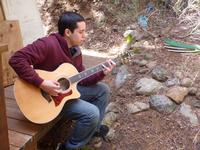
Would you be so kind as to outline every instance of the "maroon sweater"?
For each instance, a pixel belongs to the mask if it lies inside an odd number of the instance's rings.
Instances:
[[[38,76],[34,69],[39,69],[49,71],[54,71],[60,64],[65,63],[69,63],[75,66],[79,72],[83,71],[85,68],[82,63],[82,55],[79,47],[75,47],[73,57],[69,48],[68,48],[66,40],[65,40],[60,34],[56,33],[55,34],[51,34],[50,36],[39,39],[27,46],[14,53],[14,55],[10,58],[9,63],[18,75],[21,78],[26,81],[35,85],[36,86],[38,86],[45,80]],[[79,84],[85,86],[94,84],[103,79],[104,75],[105,76],[103,72],[99,72],[81,81]]]

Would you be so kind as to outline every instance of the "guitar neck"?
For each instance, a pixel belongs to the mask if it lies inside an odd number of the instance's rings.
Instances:
[[[84,79],[93,75],[104,70],[105,68],[101,65],[109,66],[108,62],[103,62],[105,63],[98,64],[98,65],[91,68],[85,70],[81,72],[76,75],[73,76],[69,78],[69,80],[72,84],[78,82],[79,82]],[[111,60],[115,62],[116,62],[116,59]]]

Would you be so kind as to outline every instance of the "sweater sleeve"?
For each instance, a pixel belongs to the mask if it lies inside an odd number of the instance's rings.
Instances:
[[[47,44],[46,44],[44,39],[38,39],[38,40],[14,53],[9,60],[9,63],[10,65],[15,71],[20,78],[36,86],[39,86],[43,81],[43,80],[35,71],[32,66],[36,64],[38,64],[44,60],[46,55],[47,55],[47,48],[48,50]]]

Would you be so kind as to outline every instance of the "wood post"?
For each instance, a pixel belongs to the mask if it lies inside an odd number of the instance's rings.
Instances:
[[[4,14],[2,5],[1,0],[0,1],[0,21],[4,21],[5,19],[5,15]]]
[[[9,150],[9,144],[8,133],[8,129],[6,113],[6,109],[4,93],[3,79],[2,64],[2,53],[6,51],[7,51],[8,47],[5,43],[4,45],[0,45],[0,141],[1,149],[4,150]]]
[[[3,43],[9,44],[8,45],[8,51],[3,54],[2,55],[2,63],[3,63],[2,67],[3,71],[3,79],[4,87],[10,85],[14,83],[14,79],[16,76],[16,75],[12,68],[9,66],[8,61],[10,56],[16,51],[22,48],[23,47],[22,38],[20,30],[19,21],[15,20],[11,20],[7,21],[1,21],[0,24],[0,44]]]
[[[0,63],[4,63],[2,65],[3,86],[5,87],[13,84],[14,83],[14,79],[16,76],[16,75],[12,68],[9,66],[8,61],[8,60],[12,54],[13,53],[23,47],[23,42],[21,33],[20,29],[20,25],[18,20],[6,20],[5,7],[4,9],[3,4],[4,2],[6,6],[6,0],[0,0],[0,45],[1,45],[5,43],[8,45],[8,51],[2,54],[2,62]],[[9,14],[9,11],[8,12]]]

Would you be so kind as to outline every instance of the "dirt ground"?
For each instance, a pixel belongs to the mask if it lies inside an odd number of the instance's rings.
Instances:
[[[108,142],[102,141],[102,144],[97,148],[92,144],[88,145],[88,149],[107,150],[196,150],[200,149],[200,139],[198,136],[199,130],[199,126],[192,127],[188,120],[182,116],[176,111],[169,115],[163,115],[151,109],[137,114],[129,114],[126,107],[126,103],[132,103],[138,101],[145,102],[149,102],[149,97],[145,96],[137,95],[134,89],[135,82],[141,78],[150,76],[151,69],[142,75],[139,70],[146,68],[132,64],[128,64],[128,70],[132,77],[131,79],[127,80],[123,86],[119,89],[115,89],[115,81],[116,75],[110,75],[106,77],[104,81],[109,84],[112,91],[110,101],[117,103],[120,108],[120,110],[117,121],[112,124],[112,127],[116,132],[115,138]],[[182,72],[185,77],[189,77],[195,79],[194,86],[199,87],[198,82],[199,84],[200,79],[199,75],[195,76],[198,71],[198,66],[200,57],[198,53],[190,54],[192,53],[177,53],[169,52],[162,47],[161,39],[164,37],[176,37],[176,34],[172,32],[179,29],[172,24],[177,21],[175,21],[170,18],[175,18],[173,13],[166,13],[169,15],[162,16],[163,18],[156,20],[157,24],[149,24],[151,33],[158,35],[156,38],[148,33],[144,32],[147,36],[146,36],[140,40],[147,41],[150,48],[140,48],[141,55],[135,56],[135,58],[141,58],[144,54],[149,54],[153,56],[152,60],[158,62],[156,63],[167,69],[172,74],[178,71]],[[135,17],[134,17],[127,13],[127,16],[124,16],[124,13],[129,11],[126,5],[121,8],[119,4],[114,6],[111,2],[106,5],[100,5],[99,3],[93,4],[94,10],[100,10],[106,14],[106,19],[104,18],[102,23],[93,23],[95,22],[93,17],[89,16],[87,20],[88,26],[88,33],[89,37],[87,42],[83,46],[83,48],[96,50],[100,52],[107,52],[115,46],[119,46],[123,39],[123,32],[130,26],[136,22]],[[52,149],[56,144],[58,142],[63,140],[65,133],[68,133],[71,123],[66,122],[64,123],[60,123],[60,126],[52,130],[41,142],[41,149]],[[184,102],[189,104],[193,98],[188,96]],[[192,108],[195,113],[199,114],[200,110],[197,108]],[[49,12],[54,10],[53,8],[48,10]],[[117,12],[115,17],[113,11]],[[121,11],[117,11],[120,7]],[[169,33],[167,29],[171,29]],[[187,38],[182,40],[187,41]]]

